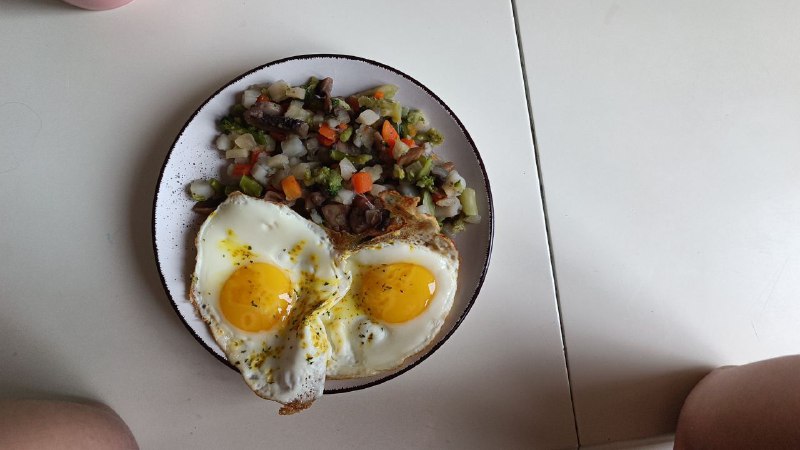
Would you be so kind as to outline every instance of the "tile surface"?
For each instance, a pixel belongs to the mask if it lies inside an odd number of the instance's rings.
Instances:
[[[800,217],[800,55],[800,36],[795,28],[800,6],[794,2],[675,2],[603,0],[589,3],[577,1],[530,1],[517,4],[535,125],[581,443],[587,445],[671,433],[684,396],[710,367],[742,363],[797,352],[800,334],[796,325],[800,319],[800,235],[796,232]]]

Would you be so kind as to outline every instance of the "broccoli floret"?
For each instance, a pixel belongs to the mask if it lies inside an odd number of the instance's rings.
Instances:
[[[336,195],[342,187],[342,182],[343,180],[339,172],[328,167],[320,167],[314,171],[314,173],[312,181],[316,184],[320,185],[331,197]]]
[[[432,192],[434,189],[434,180],[433,176],[429,175],[425,175],[418,178],[416,185],[420,188]]]
[[[342,99],[337,97],[333,97],[332,99],[331,97],[332,107],[335,109],[339,108],[343,109],[347,111],[351,111],[352,109],[348,103]]]
[[[423,112],[419,110],[410,110],[405,118],[407,123],[415,126],[419,125],[423,125],[427,123],[427,120]]]
[[[414,138],[422,142],[430,142],[433,146],[441,145],[444,141],[444,137],[436,128],[431,128],[425,132],[419,132]]]
[[[221,118],[219,124],[219,128],[223,131],[227,133],[234,132],[238,132],[238,130],[241,130],[241,124],[236,120],[238,119],[228,116]]]
[[[394,178],[398,180],[403,180],[405,177],[405,172],[402,166],[398,165],[399,164],[394,164],[393,166],[393,170],[392,174],[393,178]]]

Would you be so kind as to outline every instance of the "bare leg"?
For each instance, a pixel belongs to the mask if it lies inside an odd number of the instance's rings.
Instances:
[[[687,398],[681,412],[676,432],[675,449],[680,450],[703,449],[800,449],[800,356],[788,356],[745,365],[716,369],[699,382]]]
[[[128,427],[116,413],[105,405],[97,404],[88,404],[58,401],[26,400],[0,400],[0,448],[27,449],[93,449],[134,450],[139,449]]]

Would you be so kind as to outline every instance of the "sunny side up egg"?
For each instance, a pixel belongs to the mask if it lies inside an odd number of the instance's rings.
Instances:
[[[342,269],[342,263],[327,234],[318,225],[304,219],[288,207],[234,193],[205,220],[197,235],[197,256],[190,294],[191,299],[230,363],[238,369],[249,386],[259,396],[283,403],[282,414],[292,413],[306,408],[323,393],[327,364],[331,351],[321,317],[349,289],[349,278]]]
[[[451,309],[457,288],[458,254],[452,241],[440,234],[416,237],[386,235],[347,254],[346,271],[353,276],[350,289],[338,303],[322,316],[328,338],[332,347],[327,373],[329,378],[338,379],[369,376],[400,366],[405,359],[423,350],[436,336]]]

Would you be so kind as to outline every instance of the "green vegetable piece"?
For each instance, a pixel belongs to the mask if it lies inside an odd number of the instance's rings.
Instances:
[[[255,130],[250,134],[252,134],[257,144],[261,145],[265,145],[267,142],[267,138],[265,133],[261,130]]]
[[[432,192],[434,189],[434,179],[430,174],[425,176],[420,176],[415,184],[420,188]]]
[[[348,156],[348,159],[355,165],[363,165],[372,160],[372,155],[366,154],[359,154],[361,155],[356,155]]]
[[[424,177],[430,174],[432,168],[433,162],[432,158],[423,156],[418,159],[421,163],[421,168],[418,173],[418,177]]]
[[[318,78],[312,75],[303,87],[308,90],[315,90],[319,82]]]
[[[409,151],[409,146],[405,143],[400,140],[396,140],[393,148],[392,149],[392,155],[397,159],[401,158],[404,155]]]
[[[462,207],[462,212],[467,216],[473,216],[478,214],[478,211],[476,199],[476,194],[473,188],[465,188],[459,197]]]
[[[431,128],[425,132],[419,132],[414,138],[421,142],[430,142],[433,146],[441,145],[444,141],[444,137],[437,129]]]
[[[399,88],[395,85],[385,84],[387,85],[382,85],[354,94],[356,96],[373,96],[379,91],[383,93],[385,99],[392,99],[397,92]]]
[[[403,180],[405,177],[405,172],[403,168],[398,164],[394,164],[393,168],[392,177],[398,180]]]
[[[350,126],[342,132],[339,136],[339,140],[342,142],[347,142],[350,138],[353,132],[353,128],[354,127]]]
[[[423,112],[419,110],[410,110],[405,118],[407,123],[416,126],[421,124],[424,125],[427,121],[427,119]]]
[[[430,128],[427,133],[428,139],[431,144],[435,146],[441,145],[444,141],[444,137],[436,128]]]
[[[422,204],[427,210],[429,215],[433,215],[435,210],[435,206],[433,202],[432,196],[430,192],[426,190],[427,191],[423,191]]]
[[[233,193],[234,192],[240,191],[240,187],[235,185],[227,185],[226,187],[225,185],[224,192],[226,196],[227,196]]]
[[[402,105],[399,103],[392,100],[386,100],[386,102],[391,102],[388,107],[388,114],[383,114],[383,108],[382,111],[382,115],[390,116],[394,123],[400,123],[402,120]]]
[[[412,163],[408,165],[404,168],[407,178],[411,181],[417,181],[419,172],[422,168],[422,165],[418,159]]]
[[[344,159],[347,155],[343,152],[333,149],[335,150],[331,150],[331,155],[330,153],[331,158],[337,161],[340,161]]]
[[[463,231],[466,227],[466,222],[460,217],[453,221],[446,223],[442,230],[451,237]]]
[[[339,171],[333,170],[329,167],[325,166],[326,167],[321,167],[315,170],[313,178],[314,182],[324,188],[330,196],[335,196],[341,189],[343,180]]]
[[[343,109],[347,111],[351,111],[352,109],[348,103],[342,99],[338,97],[332,97],[331,100],[333,109],[339,108]]]
[[[210,179],[209,182],[211,186],[214,190],[217,195],[220,195],[225,193],[225,187],[219,180],[215,179]]]
[[[235,116],[241,116],[244,111],[246,111],[247,108],[243,105],[239,103],[233,105],[230,109],[231,114]]]
[[[361,108],[375,109],[379,110],[381,101],[370,96],[358,96],[358,103]]]
[[[240,179],[239,186],[244,193],[250,196],[256,197],[260,197],[263,191],[263,187],[259,183],[249,176],[245,175]]]

